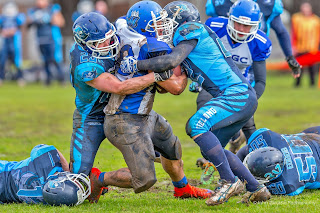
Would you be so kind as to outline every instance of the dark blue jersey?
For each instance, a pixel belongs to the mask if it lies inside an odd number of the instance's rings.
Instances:
[[[289,135],[279,134],[268,129],[264,128],[258,130],[249,138],[248,143],[249,152],[259,148],[270,146],[279,149],[282,153],[284,157],[285,163],[282,173],[279,177],[265,184],[272,194],[281,195],[296,195],[301,193],[305,189],[313,189],[320,188],[320,175],[318,169],[320,169],[320,135],[311,133],[302,133]]]
[[[70,74],[71,82],[76,91],[76,96],[75,103],[78,110],[84,119],[88,116],[104,116],[103,109],[108,101],[108,94],[100,91],[86,84],[86,82],[93,80],[103,73],[105,72],[109,72],[114,69],[114,60],[110,59],[98,59],[93,57],[84,50],[79,45],[75,43],[70,51]]]
[[[38,145],[32,149],[30,157],[24,160],[18,162],[8,161],[0,161],[0,203],[10,203],[15,202],[19,203],[23,202],[28,203],[45,203],[42,196],[42,188],[46,182],[48,177],[54,173],[63,171],[60,161],[60,157],[55,147],[46,145]]]

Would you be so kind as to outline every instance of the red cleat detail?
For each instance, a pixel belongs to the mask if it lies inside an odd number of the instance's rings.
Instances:
[[[98,202],[100,197],[102,193],[108,191],[108,187],[103,187],[99,179],[99,174],[100,176],[101,172],[98,168],[93,167],[90,174],[91,192],[91,193],[88,199],[90,203],[96,203]]]
[[[177,198],[194,198],[205,199],[210,197],[213,195],[213,191],[212,191],[208,189],[204,189],[195,187],[188,184],[185,187],[181,188],[174,187],[174,196]]]

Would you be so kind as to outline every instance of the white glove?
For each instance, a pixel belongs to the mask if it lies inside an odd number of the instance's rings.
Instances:
[[[125,56],[121,62],[120,67],[120,68],[123,73],[135,73],[139,71],[137,67],[137,62],[139,61],[132,56],[126,56],[126,58]]]

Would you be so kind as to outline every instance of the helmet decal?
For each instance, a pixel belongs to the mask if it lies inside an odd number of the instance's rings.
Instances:
[[[139,13],[139,11],[132,11],[131,14],[127,19],[127,23],[130,27],[135,28],[138,26],[138,22],[140,18]]]

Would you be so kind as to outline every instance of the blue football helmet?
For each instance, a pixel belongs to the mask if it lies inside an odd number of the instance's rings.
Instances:
[[[200,14],[196,6],[189,2],[185,1],[173,1],[165,6],[164,9],[165,10],[167,11],[168,15],[169,18],[173,19],[175,23],[174,27],[177,27],[183,24],[183,23],[192,21],[196,22],[200,22]]]
[[[76,19],[73,25],[73,35],[76,42],[85,50],[94,57],[101,59],[105,59],[114,58],[118,54],[119,50],[119,41],[116,35],[116,30],[113,24],[112,24],[102,15],[98,13],[94,12],[90,12],[82,15]],[[99,45],[108,41],[108,45],[101,46],[100,48]]]
[[[129,28],[134,31],[147,37],[155,37],[160,40],[169,43],[171,39],[173,31],[173,21],[167,17],[168,15],[166,11],[162,9],[162,7],[157,3],[153,1],[140,1],[133,5],[128,11],[126,16],[126,20]]]
[[[57,206],[64,205],[71,206],[75,206],[83,203],[86,198],[91,194],[91,187],[89,177],[82,173],[80,174],[75,174],[68,172],[61,172],[54,175],[48,177],[48,181],[43,188],[43,197],[45,202],[51,205]]]
[[[249,170],[252,174],[260,183],[264,183],[268,182],[277,178],[282,174],[284,166],[284,160],[282,152],[276,148],[272,147],[263,147],[265,148],[260,148],[253,151],[247,155],[243,162],[244,164]]]
[[[257,3],[251,0],[237,0],[230,9],[229,13],[229,17],[227,27],[227,31],[230,37],[235,41],[240,43],[244,43],[249,42],[253,40],[259,28],[259,25],[261,20],[262,14],[259,7]],[[252,27],[248,33],[239,31],[235,29],[235,22],[245,25],[248,25]]]

